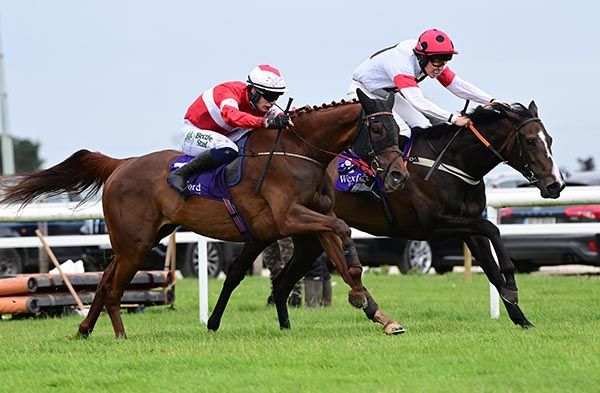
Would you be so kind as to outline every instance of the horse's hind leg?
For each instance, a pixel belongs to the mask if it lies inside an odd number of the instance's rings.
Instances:
[[[465,241],[491,283],[492,283],[501,294],[507,283],[498,265],[494,259],[491,250],[488,239],[483,236],[469,236]],[[502,297],[502,300],[509,316],[513,323],[517,324],[524,328],[530,328],[534,326],[526,317],[518,305]]]
[[[89,312],[82,322],[80,323],[77,336],[83,338],[87,338],[92,332],[102,310],[105,304],[106,294],[104,290],[105,284],[107,281],[111,280],[114,272],[114,259],[105,270],[103,274],[93,299]]]
[[[222,317],[230,297],[235,289],[241,282],[244,278],[247,271],[258,256],[270,242],[266,242],[256,240],[252,242],[245,243],[241,251],[229,267],[227,273],[224,283],[217,302],[209,319],[207,324],[207,328],[212,331],[216,331],[220,326]]]
[[[120,312],[121,298],[126,287],[132,280],[142,263],[143,258],[129,259],[116,255],[113,263],[115,264],[114,273],[104,286],[105,296],[105,306],[106,310],[109,315],[117,339],[125,339],[126,335]]]

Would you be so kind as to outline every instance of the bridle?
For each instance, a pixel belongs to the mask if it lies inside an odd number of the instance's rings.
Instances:
[[[522,142],[520,134],[520,130],[527,125],[533,122],[539,122],[541,125],[541,118],[533,117],[525,120],[518,125],[515,129],[515,142],[518,147],[518,156],[521,162],[520,167],[514,168],[519,172],[528,180],[530,184],[534,185],[542,180],[533,172],[529,163],[523,151]],[[504,149],[507,144],[510,143],[511,139],[507,139],[498,150],[477,130],[475,126],[471,123],[468,127],[481,143],[486,147],[499,159],[501,163],[507,164],[508,162],[499,151]],[[424,179],[427,181],[441,162],[442,156],[453,141],[456,138],[463,128],[459,128],[431,166],[430,169]],[[468,100],[465,106],[464,113],[468,104]],[[429,143],[430,147],[435,151],[432,145]]]
[[[541,123],[541,118],[533,117],[525,120],[518,125],[515,130],[515,142],[518,147],[518,156],[521,162],[521,166],[515,169],[521,173],[529,182],[529,183],[534,185],[542,180],[532,171],[530,164],[525,155],[523,150],[522,141],[520,134],[520,130],[530,123],[537,122]],[[492,146],[475,128],[472,124],[469,127],[482,142],[499,157],[502,163],[507,163],[508,161],[496,150]],[[501,146],[500,151],[510,142],[510,138]]]
[[[392,116],[393,118],[393,113],[390,111],[380,111],[363,116],[362,119],[364,125],[367,132],[367,137],[369,146],[368,155],[370,160],[370,164],[369,166],[373,173],[379,173],[384,172],[384,178],[386,177],[390,169],[395,161],[399,158],[403,158],[403,152],[399,149],[397,144],[395,144],[397,157],[389,164],[386,170],[383,169],[380,164],[378,158],[378,154],[394,146],[384,147],[378,150],[374,150],[374,144],[372,140],[370,129],[371,124],[370,120],[378,116]],[[358,138],[358,132],[357,135]]]

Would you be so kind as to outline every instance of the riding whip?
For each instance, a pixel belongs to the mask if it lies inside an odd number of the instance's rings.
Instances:
[[[432,175],[434,170],[438,168],[445,153],[448,148],[463,128],[461,126],[455,133],[447,144],[442,151],[438,156],[429,170],[424,179],[424,181],[428,181]],[[468,107],[471,100],[466,100],[465,105],[462,111],[460,112],[462,116],[465,116]]]
[[[280,137],[283,128],[277,129],[277,135],[272,146],[271,150],[264,168],[260,178],[255,189],[255,195],[257,195],[261,192],[262,185],[265,179],[273,157],[276,145]],[[288,114],[292,104],[293,98],[289,97],[287,105],[285,111],[284,109],[284,114]]]

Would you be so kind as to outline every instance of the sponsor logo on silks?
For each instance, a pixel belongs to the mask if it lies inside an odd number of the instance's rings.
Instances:
[[[185,136],[185,137],[184,141],[187,142],[191,142],[193,138],[194,134],[193,136],[194,132],[193,131],[189,131]]]
[[[208,142],[209,142],[213,141],[213,137],[211,135],[198,132],[197,132],[195,136],[197,140],[205,140]]]
[[[202,186],[200,183],[196,184],[192,184],[188,183],[187,187],[190,192],[196,192],[202,194]]]
[[[358,173],[354,175],[349,175],[343,174],[339,175],[339,179],[341,183],[355,184],[356,183],[361,179],[362,175],[363,174]]]
[[[208,143],[212,142],[214,138],[211,135],[198,132],[196,132],[195,137],[197,146],[201,147],[202,148],[208,148]]]

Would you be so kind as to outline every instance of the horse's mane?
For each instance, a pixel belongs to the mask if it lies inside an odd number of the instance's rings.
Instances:
[[[505,112],[493,106],[479,106],[467,113],[469,117],[474,123],[483,124],[488,123],[506,118]],[[436,139],[444,136],[453,130],[456,130],[456,126],[446,123],[442,123],[426,128],[416,128],[412,130],[416,133],[416,137],[423,138]],[[525,117],[534,117],[529,110],[521,104],[515,103],[510,105],[510,111]]]
[[[314,105],[315,106],[308,105],[295,109],[289,113],[292,118],[298,117],[305,114],[326,109],[358,103],[359,101],[355,99],[348,101],[343,99],[339,102],[333,101],[330,104],[324,103],[320,106]]]

